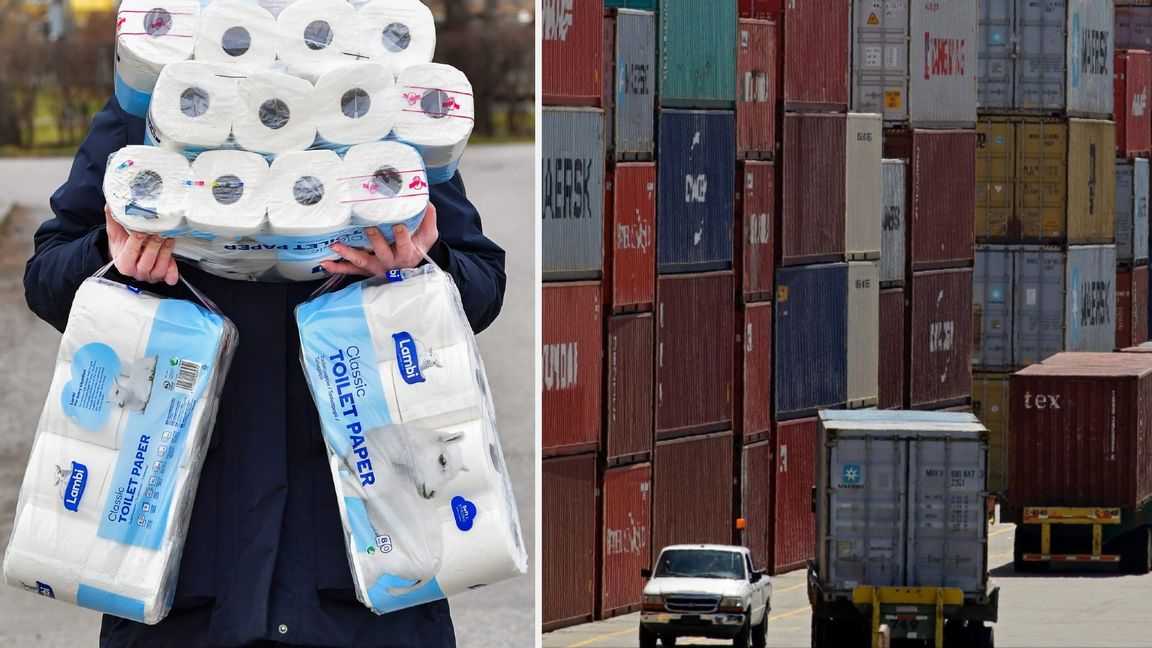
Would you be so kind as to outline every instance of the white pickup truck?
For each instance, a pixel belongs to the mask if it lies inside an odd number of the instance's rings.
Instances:
[[[753,569],[750,551],[744,547],[720,545],[674,545],[662,549],[654,569],[642,569],[642,576],[649,579],[643,590],[639,638],[640,648],[655,648],[658,638],[664,646],[675,646],[677,636],[693,636],[732,640],[734,648],[746,648],[750,643],[757,648],[765,646],[772,588],[770,579]]]

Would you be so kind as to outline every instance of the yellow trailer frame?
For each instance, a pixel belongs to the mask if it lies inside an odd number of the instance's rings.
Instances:
[[[1121,511],[1117,508],[1069,507],[1025,507],[1023,513],[1023,524],[1041,525],[1041,553],[1022,553],[1022,560],[1029,562],[1120,562],[1120,555],[1102,553],[1102,525],[1121,525]],[[1090,554],[1051,554],[1051,527],[1057,525],[1092,525],[1092,549]]]
[[[871,648],[879,648],[887,643],[882,629],[882,606],[934,606],[934,648],[943,648],[944,644],[945,606],[961,606],[965,603],[963,590],[956,588],[936,588],[926,587],[916,588],[859,586],[854,588],[852,596],[853,604],[860,606],[871,606]]]

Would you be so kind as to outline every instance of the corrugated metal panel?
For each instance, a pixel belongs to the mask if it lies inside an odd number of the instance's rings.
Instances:
[[[731,431],[656,443],[653,474],[652,546],[654,555],[671,544],[692,543],[708,543],[731,544],[733,537],[732,503],[733,481],[733,441]]]
[[[1016,127],[1006,119],[982,117],[977,125],[976,178],[976,200],[975,239],[980,242],[1007,241],[1016,216],[1016,166],[1017,160]]]
[[[610,210],[605,245],[608,255],[605,260],[607,300],[614,312],[651,308],[654,302],[655,288],[656,168],[654,163],[618,163],[607,181]]]
[[[599,105],[601,101],[602,47],[602,8],[598,2],[549,3],[542,15],[542,103],[547,104],[580,105]]]
[[[805,561],[814,558],[815,540],[815,517],[811,505],[812,490],[815,485],[817,422],[815,418],[778,423],[775,442],[775,470],[772,488],[773,544],[770,572],[775,575],[803,567]]]
[[[1138,159],[1130,162],[1116,161],[1116,245],[1118,262],[1129,265],[1148,262],[1148,253],[1149,220],[1148,213],[1149,185],[1149,163],[1147,159]]]
[[[848,259],[875,259],[881,256],[881,229],[877,226],[883,207],[882,121],[880,114],[849,113],[846,118],[845,155],[845,252]]]
[[[1139,266],[1134,268],[1121,268],[1117,269],[1116,298],[1117,309],[1115,346],[1121,349],[1141,344],[1148,340],[1148,283],[1149,279],[1148,266]]]
[[[605,457],[609,464],[628,462],[651,456],[654,430],[654,380],[655,366],[654,319],[651,313],[610,317],[607,324],[605,391]]]
[[[910,266],[913,270],[971,264],[973,257],[973,214],[975,210],[975,164],[976,134],[972,131],[938,131],[916,130],[913,136],[911,164],[911,217],[908,224]]]
[[[1062,111],[1065,106],[1066,43],[1065,38],[1066,0],[1040,0],[1033,2],[1016,2],[1013,38],[1016,42],[1016,62],[1014,74],[1013,109],[1034,112],[1047,112]]]
[[[651,464],[646,463],[633,466],[609,469],[604,473],[602,494],[603,504],[602,568],[600,574],[601,582],[600,619],[634,611],[639,608],[641,592],[645,583],[639,570],[650,567],[651,557]]]
[[[1067,240],[1082,236],[1084,232],[1076,231],[1068,233],[1068,192],[1081,193],[1087,190],[1086,176],[1072,176],[1077,179],[1070,188],[1068,182],[1068,128],[1065,123],[1052,120],[1027,119],[1017,121],[1014,127],[1014,152],[1016,156],[1012,173],[1013,191],[1018,203],[1018,222],[1012,224],[1010,232],[1013,241],[1032,243]],[[1108,156],[1101,156],[1101,163],[1112,159]]]
[[[746,305],[740,312],[737,346],[737,361],[740,373],[736,386],[738,394],[737,402],[742,404],[741,420],[734,427],[746,443],[766,438],[772,427],[771,406],[772,362],[772,304],[767,302]]]
[[[1114,9],[1112,0],[1068,0],[1067,59],[1067,111],[1071,114],[1110,117],[1113,113]]]
[[[598,446],[601,399],[601,354],[602,350],[601,287],[599,282],[576,282],[572,283],[544,283],[542,290],[542,373],[543,382],[542,405],[543,419],[542,442],[545,454],[570,454],[594,449]]]
[[[614,11],[605,9],[602,23],[602,73],[601,77],[602,93],[601,107],[605,110],[605,140],[609,161],[614,157],[615,141],[616,137],[615,128],[615,111],[616,99],[615,95],[616,75],[615,67],[616,55],[615,51],[616,39],[616,16]]]
[[[775,68],[777,61],[776,46],[777,40],[776,23],[762,20],[741,19],[738,26],[737,87],[736,105],[737,135],[736,151],[741,157],[762,159],[771,157],[775,148],[776,84]]]
[[[1068,253],[1065,311],[1068,315],[1065,325],[1065,351],[1112,351],[1115,347],[1115,327],[1113,319],[1116,313],[1115,298],[1115,246],[1081,246],[1069,248]]]
[[[847,111],[849,92],[851,6],[843,0],[813,0],[805,2],[774,0],[774,10],[784,15],[777,14],[777,22],[783,24],[784,38],[783,56],[781,62],[783,69],[783,102],[786,110],[812,110]]]
[[[905,275],[906,180],[906,161],[896,159],[883,161],[882,166],[883,180],[881,237],[880,278],[882,284],[897,285],[903,284]]]
[[[595,597],[596,498],[596,455],[589,454],[556,459],[545,459],[541,464],[542,486],[541,516],[542,538],[541,586],[542,590],[542,620],[545,631],[589,620],[593,617]]]
[[[848,264],[847,333],[846,353],[847,357],[847,378],[846,399],[849,406],[854,407],[870,406],[876,403],[878,395],[879,333],[879,272],[876,263],[868,261],[855,261]]]
[[[975,123],[977,114],[976,67],[970,63],[977,59],[977,35],[978,9],[976,0],[952,0],[948,2],[910,2],[910,32],[914,37],[909,40],[909,58],[911,65],[909,87],[909,120],[912,126],[929,125],[933,126],[970,127]]]
[[[902,407],[904,395],[905,339],[905,300],[903,288],[880,290],[879,302],[880,316],[879,354],[883,360],[879,365],[879,383],[877,407],[883,409],[898,409]]]
[[[738,0],[738,15],[743,18],[768,19],[771,15],[771,8],[772,0]]]
[[[761,443],[746,445],[742,448],[741,475],[741,517],[745,519],[746,525],[742,533],[742,542],[752,553],[753,567],[758,570],[767,570],[771,562],[771,541],[773,530],[771,503],[771,483],[774,471],[773,454],[774,444],[769,440]]]
[[[1013,293],[1010,297],[1014,312],[1012,347],[1013,368],[1038,362],[1064,349],[1065,310],[1065,294],[1067,287],[1065,254],[1058,249],[1046,249],[1039,246],[1023,246],[1014,252],[1015,258],[1012,269],[1014,276],[1011,286]]]
[[[1013,432],[1010,442],[1011,469],[1009,490],[1014,505],[1080,506],[1136,508],[1152,496],[1152,463],[1138,459],[1152,456],[1152,434],[1144,422],[1152,419],[1152,355],[1136,353],[1111,354],[1060,354],[1046,362],[1020,371],[1011,380],[1010,403]]]
[[[1132,334],[1133,344],[1140,344],[1149,339],[1149,323],[1148,312],[1150,300],[1149,291],[1149,266],[1139,266],[1133,269],[1133,306],[1132,315],[1133,319]]]
[[[978,81],[978,104],[981,111],[996,112],[1006,112],[1012,109],[1014,80],[1013,11],[1014,0],[984,0],[980,4],[979,34],[978,38],[979,56],[977,77]]]
[[[775,339],[773,374],[777,420],[798,417],[824,407],[836,407],[845,403],[847,382],[847,294],[848,266],[843,263],[783,268],[777,272]]]
[[[639,10],[654,11],[657,9],[658,0],[603,0],[603,3],[606,8],[627,8]]]
[[[1008,436],[1010,432],[1008,399],[1010,374],[1000,373],[977,373],[973,375],[972,400],[972,411],[989,430],[988,460],[988,489],[990,493],[1003,495],[1007,489],[1009,465],[1008,449],[1009,447]]]
[[[975,252],[973,284],[973,323],[975,330],[973,336],[972,365],[975,370],[1014,370],[1017,366],[1014,361],[1012,348],[1014,316],[1013,309],[1015,252],[1020,247],[990,245],[978,247]]]
[[[971,387],[972,297],[972,268],[912,273],[908,334],[909,338],[908,370],[909,390],[908,404],[913,408],[948,405],[967,398]]]
[[[615,29],[615,75],[611,83],[614,89],[614,149],[617,159],[650,159],[654,151],[656,79],[655,41],[656,23],[654,14],[647,12],[620,10],[616,14]]]
[[[775,209],[775,179],[773,162],[743,161],[739,163],[736,189],[737,215],[735,250],[734,256],[737,274],[741,281],[740,291],[745,301],[756,301],[770,298],[773,290]]]
[[[905,122],[908,115],[908,36],[909,22],[908,5],[906,1],[869,0],[864,2],[853,2],[852,109],[862,112],[882,112],[885,122]]]
[[[661,0],[659,12],[659,36],[658,59],[660,76],[659,99],[661,106],[694,108],[732,108],[735,99],[736,15],[736,0],[715,0],[705,3],[676,0]],[[707,42],[707,48],[693,45]]]
[[[783,141],[781,179],[782,207],[780,226],[782,265],[792,265],[842,259],[844,254],[845,174],[845,154],[846,115],[820,114],[785,114],[783,124]]]
[[[733,408],[733,334],[735,324],[733,275],[730,271],[695,275],[668,275],[659,277],[656,314],[657,338],[657,360],[656,423],[658,436],[672,436],[693,431],[724,429],[731,423]]]
[[[1152,80],[1152,58],[1147,51],[1139,50],[1117,50],[1114,63],[1114,104],[1117,140],[1117,156],[1121,158],[1135,157],[1139,155],[1147,155],[1152,149],[1152,122],[1149,118],[1148,107],[1149,91]]]
[[[1131,49],[1152,50],[1152,6],[1115,6],[1115,47],[1119,49]]]
[[[660,272],[687,272],[730,267],[732,259],[732,234],[734,203],[734,116],[732,112],[662,110],[660,114],[658,163],[659,191],[658,261]]]
[[[544,108],[542,112],[542,251],[543,273],[545,279],[563,279],[595,277],[600,275],[603,263],[604,185],[604,112],[598,109],[578,109]]]
[[[1068,238],[1071,243],[1112,243],[1115,235],[1115,177],[1114,152],[1115,132],[1114,123],[1109,121],[1071,119],[1068,128]]]

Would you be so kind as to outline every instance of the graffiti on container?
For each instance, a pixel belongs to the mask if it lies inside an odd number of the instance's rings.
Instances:
[[[928,80],[935,76],[964,76],[966,63],[964,50],[965,46],[965,39],[948,37],[932,36],[930,32],[924,32],[924,79]]]
[[[954,321],[931,322],[929,329],[929,353],[953,351],[954,343],[955,326]]]
[[[606,554],[610,556],[621,554],[640,554],[647,544],[645,536],[647,531],[645,526],[636,522],[633,516],[632,512],[628,512],[628,524],[626,528],[616,529],[610,528],[606,530]]]
[[[1109,56],[1109,46],[1111,39],[1111,35],[1109,31],[1094,29],[1083,29],[1080,33],[1081,46],[1080,69],[1082,74],[1110,75],[1108,68]]]
[[[902,226],[902,211],[899,205],[887,205],[883,209],[882,227],[883,231],[898,231]]]
[[[1147,94],[1148,90],[1146,86],[1139,94],[1134,95],[1130,111],[1132,117],[1142,117],[1144,116],[1147,103]]]
[[[1088,181],[1089,193],[1089,214],[1095,214],[1095,205],[1097,181],[1097,162],[1096,158],[1097,152],[1097,147],[1095,143],[1089,145],[1089,177]]]
[[[543,361],[543,376],[545,390],[564,390],[576,385],[578,377],[578,343],[571,343],[547,344],[542,347]]]
[[[1080,290],[1080,322],[1082,326],[1096,326],[1111,324],[1112,309],[1108,305],[1108,298],[1112,291],[1111,281],[1103,280],[1101,281],[1087,281],[1082,283]]]
[[[650,76],[650,66],[645,63],[622,63],[619,67],[619,82],[621,95],[638,95],[645,96],[651,93],[649,80]]]
[[[706,174],[701,174],[694,176],[690,174],[686,176],[686,187],[685,202],[691,203],[693,202],[702,203],[706,203],[706,195],[708,186]]]
[[[1024,395],[1024,405],[1025,409],[1051,409],[1056,410],[1061,409],[1060,402],[1062,395],[1056,394],[1038,394],[1034,395],[1027,390]]]
[[[574,0],[543,0],[542,6],[543,16],[543,37],[545,41],[565,41],[569,30],[573,25],[573,10]]]
[[[617,225],[616,232],[616,250],[636,250],[645,251],[650,247],[652,238],[650,225],[646,223],[640,223],[631,225],[623,224]]]
[[[771,224],[767,213],[761,213],[757,214],[750,214],[748,218],[749,222],[749,245],[768,245],[771,241]]]
[[[544,203],[542,215],[544,219],[576,219],[593,217],[594,199],[591,195],[589,184],[592,177],[593,164],[591,159],[556,158],[544,160]]]

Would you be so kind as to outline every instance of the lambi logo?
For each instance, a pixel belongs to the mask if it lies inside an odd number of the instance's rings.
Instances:
[[[74,512],[78,512],[79,505],[83,497],[85,490],[89,472],[85,465],[75,461],[73,461],[63,495],[64,508]]]
[[[420,383],[425,381],[421,371],[416,342],[407,331],[393,334],[398,369],[403,380],[409,385]]]

